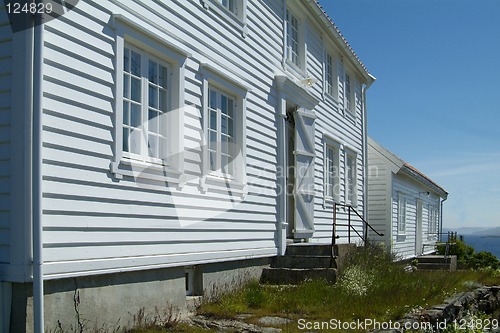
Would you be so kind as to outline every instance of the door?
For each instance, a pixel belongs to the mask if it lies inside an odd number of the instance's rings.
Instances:
[[[295,168],[294,172],[295,180],[295,199],[294,238],[311,238],[314,232],[314,199],[315,195],[314,184],[315,141],[315,113],[303,109],[299,109],[294,113],[295,125],[295,149],[294,153],[295,159]]]
[[[423,254],[422,230],[423,207],[421,200],[417,200],[417,212],[415,236],[415,251],[417,256]]]
[[[293,238],[293,231],[295,228],[295,174],[295,140],[294,107],[287,111],[285,135],[286,155],[286,201],[286,221],[288,225],[287,228],[287,238]]]

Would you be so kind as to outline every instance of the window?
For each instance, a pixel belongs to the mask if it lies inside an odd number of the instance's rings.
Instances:
[[[339,202],[339,157],[340,145],[328,137],[324,136],[324,194],[325,200],[327,200]]]
[[[345,73],[345,83],[344,87],[345,91],[345,107],[347,111],[352,112],[351,105],[351,80],[349,74]]]
[[[234,14],[236,14],[236,3],[235,5],[236,0],[218,0],[224,8],[225,8],[229,11]]]
[[[117,180],[127,176],[136,179],[146,179],[160,186],[172,186],[181,187],[184,181],[182,153],[184,149],[183,143],[184,77],[185,63],[189,54],[176,45],[164,40],[148,35],[140,25],[124,15],[114,15],[112,21],[116,30],[115,114],[114,153],[114,160],[110,165],[111,172]]]
[[[325,69],[325,92],[329,95],[333,97],[334,95],[334,60],[332,56],[328,53],[326,54]]]
[[[398,228],[397,230],[399,235],[404,235],[406,231],[406,209],[407,211],[406,204],[406,198],[400,192],[398,195],[398,213],[397,220]]]
[[[248,32],[246,16],[246,12],[247,0],[200,0],[200,4],[207,10],[212,11],[217,17],[222,19],[228,24],[241,32],[242,37],[246,37]]]
[[[357,191],[356,180],[356,174],[357,168],[356,155],[347,152],[346,157],[346,199],[347,203],[352,205],[356,205],[356,195]]]
[[[287,10],[287,45],[288,53],[287,57],[291,62],[297,66],[300,66],[299,51],[299,22],[297,17],[291,12]]]
[[[342,100],[344,111],[353,116],[355,115],[355,104],[353,101],[354,93],[354,86],[355,82],[349,73],[347,72],[345,64],[341,61],[339,64],[339,90],[340,100]]]
[[[169,86],[168,80],[169,76],[169,66],[148,54],[127,44],[123,54],[123,138],[122,148],[125,156],[138,159],[162,163],[162,159],[168,156],[167,133],[167,118]]]
[[[438,231],[438,221],[439,215],[437,207],[430,205],[429,206],[429,218],[428,225],[429,235],[432,236],[436,236],[436,235]]]
[[[251,90],[231,75],[208,64],[201,63],[201,72],[203,79],[203,118],[204,144],[202,150],[202,176],[200,180],[200,188],[204,193],[210,189],[221,191],[226,191],[231,195],[245,196],[247,192],[246,177],[246,95]]]
[[[218,175],[227,175],[232,176],[234,173],[233,163],[235,154],[234,139],[234,110],[236,102],[235,98],[217,88],[209,87],[209,115],[208,136],[207,140],[209,144],[209,170]]]

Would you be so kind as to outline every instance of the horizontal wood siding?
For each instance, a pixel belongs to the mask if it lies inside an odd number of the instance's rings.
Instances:
[[[11,209],[11,116],[11,81],[12,75],[11,71],[12,65],[12,33],[8,17],[3,2],[0,6],[0,264],[10,263],[10,247],[11,241],[10,237]]]
[[[324,53],[325,48],[336,48],[332,45],[325,45],[331,41],[323,37],[328,32],[319,29],[316,25],[311,23],[308,27],[307,40],[307,73],[318,80],[310,89],[311,94],[317,98],[320,102],[314,110],[317,116],[316,122],[315,143],[316,156],[315,167],[315,232],[312,241],[322,243],[331,242],[333,217],[333,202],[324,202],[324,135],[332,138],[341,145],[339,163],[340,203],[346,203],[346,171],[345,166],[347,150],[357,154],[357,170],[356,174],[357,182],[356,192],[357,202],[355,208],[362,216],[364,203],[363,190],[363,170],[362,109],[361,103],[356,103],[356,117],[346,114],[339,107],[339,101],[335,100],[323,93],[324,85],[323,73]],[[348,211],[343,208],[338,208],[336,214],[337,226],[338,243],[344,243],[349,242],[348,235],[348,228],[340,225],[348,223]],[[360,233],[363,229],[363,222],[351,211],[351,223]],[[359,97],[361,96],[361,85],[358,79],[353,87]],[[362,240],[352,231],[350,242],[358,243]],[[333,60],[338,62],[337,58]]]
[[[375,230],[384,233],[384,236],[379,236],[369,229],[369,233],[370,239],[381,243],[385,242],[386,247],[390,245],[390,229],[391,221],[389,218],[389,210],[391,206],[390,201],[390,191],[392,179],[391,172],[388,167],[388,159],[370,145],[368,147],[368,166],[368,220]]]
[[[247,7],[248,35],[243,39],[241,33],[211,9],[207,10],[197,1],[171,1],[167,3],[154,1],[100,1],[82,0],[75,9],[60,19],[50,21],[45,28],[44,156],[44,241],[45,273],[51,277],[163,266],[193,264],[218,260],[230,260],[272,255],[276,253],[276,140],[275,107],[277,100],[272,88],[274,75],[282,60],[282,9],[277,1],[249,1]],[[151,27],[147,20],[157,23],[160,28],[152,28],[152,33],[191,52],[185,67],[185,96],[184,131],[186,184],[182,189],[170,188],[156,184],[144,184],[129,177],[118,180],[110,173],[109,165],[113,160],[114,126],[114,90],[115,36],[110,23],[112,13],[126,15],[147,28]],[[202,61],[224,68],[242,78],[242,83],[253,88],[247,97],[247,181],[249,193],[243,201],[235,200],[225,191],[201,192],[199,186],[201,171],[202,117],[201,113],[202,89],[199,72]]]
[[[434,237],[429,235],[429,217],[428,210],[429,204],[433,205],[438,208],[440,200],[438,196],[431,192],[429,196],[425,193],[429,189],[414,180],[401,174],[398,174],[393,176],[392,205],[392,214],[393,220],[392,224],[393,238],[393,251],[400,257],[404,259],[410,258],[416,256],[416,234],[417,212],[417,200],[422,201],[422,242],[424,245],[425,252],[431,252],[436,241]],[[407,203],[406,236],[398,236],[397,229],[397,225],[398,211],[397,207],[398,193],[400,193],[406,197]]]

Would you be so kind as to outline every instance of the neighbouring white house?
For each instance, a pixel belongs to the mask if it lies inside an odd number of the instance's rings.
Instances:
[[[42,25],[13,31],[8,19],[18,19],[12,6],[0,5],[0,270],[3,330],[19,333],[81,326],[130,325],[134,314],[144,308],[146,312],[171,305],[185,310],[189,296],[203,295],[241,280],[257,277],[273,256],[284,254],[287,241],[326,243],[331,241],[334,203],[348,205],[366,217],[367,174],[366,90],[375,81],[316,0],[203,0],[169,1],[147,0],[81,0],[64,9],[64,16],[46,17]],[[338,242],[346,242],[347,228],[338,228]],[[338,209],[337,222],[347,220],[346,209]],[[361,220],[352,219],[353,227],[363,228]]]
[[[385,234],[381,237],[369,229],[369,236],[370,240],[386,246],[400,259],[407,259],[434,252],[442,229],[442,204],[447,198],[448,194],[444,189],[411,165],[407,163],[369,137],[368,142],[368,217],[370,224],[376,231],[380,231]]]

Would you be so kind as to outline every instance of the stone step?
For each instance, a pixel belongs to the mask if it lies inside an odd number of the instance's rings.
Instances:
[[[328,282],[335,283],[337,275],[337,270],[334,268],[301,269],[295,268],[265,268],[262,273],[261,279],[261,283],[274,284],[299,284],[307,279],[320,279],[325,280]]]
[[[283,256],[279,256],[274,258],[272,265],[273,268],[301,268],[305,269],[312,268],[336,268],[337,266],[336,260],[335,258],[332,260],[331,256],[312,256],[290,255]]]

